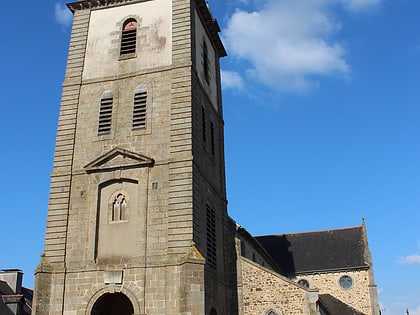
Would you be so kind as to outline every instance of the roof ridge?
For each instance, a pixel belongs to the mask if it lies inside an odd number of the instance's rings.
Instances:
[[[360,226],[354,226],[339,228],[329,229],[319,230],[307,231],[301,232],[297,232],[278,234],[264,235],[256,236],[258,239],[258,237],[269,236],[278,236],[297,235],[305,234],[320,233],[326,232],[341,231],[346,230],[359,229],[363,227],[359,225]]]

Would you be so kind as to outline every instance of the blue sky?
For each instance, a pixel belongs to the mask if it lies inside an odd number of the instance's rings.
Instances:
[[[222,29],[221,35],[229,55],[222,62],[227,182],[230,215],[254,235],[273,234],[338,228],[359,225],[365,217],[383,315],[404,314],[407,307],[411,314],[420,314],[420,68],[420,0],[209,0],[209,4]],[[0,268],[21,268],[25,273],[25,285],[33,287],[33,273],[42,251],[56,128],[70,32],[71,16],[61,2],[9,2],[3,5],[3,16],[0,25],[3,47],[0,51],[2,110],[2,153],[0,157],[0,188],[3,194],[0,216],[2,241],[0,245]]]

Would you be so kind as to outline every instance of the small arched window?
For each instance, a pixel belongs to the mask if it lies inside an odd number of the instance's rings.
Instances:
[[[306,288],[309,288],[309,284],[308,280],[304,279],[300,279],[298,282],[298,284]]]
[[[137,26],[138,24],[136,20],[132,18],[130,18],[124,22],[121,36],[121,40],[120,55],[134,54],[136,52],[137,32]]]
[[[127,199],[125,195],[121,193],[119,193],[114,199],[112,206],[112,221],[117,221],[126,220]]]
[[[98,126],[98,135],[109,134],[111,129],[112,116],[113,100],[113,92],[110,90],[106,90],[108,91],[103,92],[100,102],[100,106]]]
[[[268,312],[267,315],[277,315],[277,313],[272,310]]]

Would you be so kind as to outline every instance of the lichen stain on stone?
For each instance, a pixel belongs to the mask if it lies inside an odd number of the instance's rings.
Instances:
[[[150,33],[151,45],[152,51],[159,52],[163,50],[165,48],[166,44],[166,37],[164,36],[160,36],[159,33],[160,31],[163,27],[164,22],[161,17],[159,17],[153,21],[150,27]]]

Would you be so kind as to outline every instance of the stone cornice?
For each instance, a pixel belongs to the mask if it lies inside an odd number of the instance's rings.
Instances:
[[[226,51],[223,45],[219,36],[220,28],[216,19],[214,19],[205,1],[201,0],[195,0],[198,12],[204,21],[204,25],[208,31],[209,35],[217,50],[220,57],[223,57],[227,55]],[[152,0],[81,0],[76,2],[68,3],[67,6],[71,11],[73,13],[78,10],[94,9],[101,8],[117,6],[134,3],[150,1]]]
[[[218,33],[221,31],[218,23],[216,19],[214,19],[206,2],[202,0],[195,0],[198,12],[204,21],[204,24],[208,31],[209,35],[217,50],[220,57],[224,57],[228,55],[227,54],[222,42],[220,38]]]
[[[107,7],[118,6],[127,4],[132,3],[151,1],[149,0],[83,0],[75,2],[69,3],[68,2],[67,6],[73,13],[78,10],[92,9],[97,8]]]

